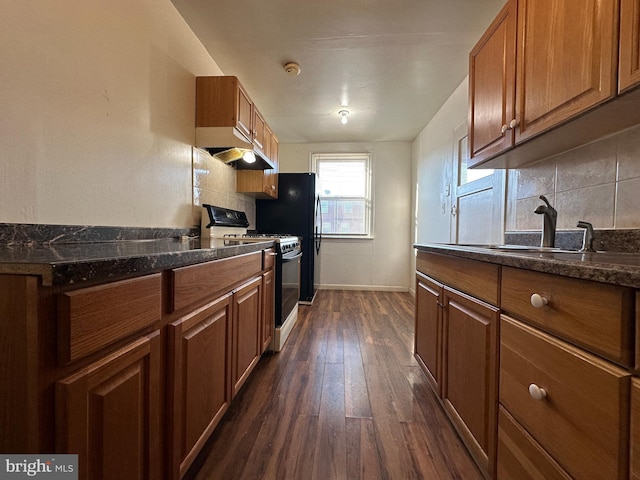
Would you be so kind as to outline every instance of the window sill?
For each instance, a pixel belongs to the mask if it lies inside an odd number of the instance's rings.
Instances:
[[[333,240],[374,240],[375,237],[372,235],[355,235],[351,236],[347,235],[340,235],[322,234],[322,239]]]

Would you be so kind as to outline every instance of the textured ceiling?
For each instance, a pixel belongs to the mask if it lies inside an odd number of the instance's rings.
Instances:
[[[225,74],[237,76],[282,143],[393,141],[412,141],[468,73],[468,53],[506,0],[236,0],[227,2],[210,0],[171,0]],[[287,75],[282,66],[291,60],[302,66],[299,76]],[[338,111],[346,108],[350,112],[348,124],[341,125]]]

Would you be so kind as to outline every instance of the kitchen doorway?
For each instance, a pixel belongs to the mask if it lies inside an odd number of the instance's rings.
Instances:
[[[452,243],[463,244],[497,244],[502,243],[504,232],[504,225],[506,186],[506,170],[480,169],[469,169],[468,129],[466,120],[454,129],[453,140],[453,167],[451,187],[451,228],[450,237]]]

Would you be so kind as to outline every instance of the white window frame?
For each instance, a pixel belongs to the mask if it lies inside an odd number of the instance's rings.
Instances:
[[[365,190],[365,211],[364,215],[365,227],[365,232],[361,234],[355,234],[351,233],[347,234],[333,233],[329,233],[323,232],[322,236],[326,238],[347,239],[373,239],[373,191],[372,187],[373,167],[372,157],[371,153],[313,153],[311,156],[311,170],[318,175],[318,163],[325,161],[365,161],[366,169]],[[318,192],[321,202],[323,199],[322,192]],[[353,198],[363,198],[361,197],[341,197],[346,199]]]

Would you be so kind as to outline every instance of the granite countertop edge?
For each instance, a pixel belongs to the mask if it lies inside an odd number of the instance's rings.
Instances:
[[[273,247],[274,241],[241,243],[234,245],[216,245],[200,247],[200,242],[191,240],[192,244],[186,245],[177,242],[161,251],[155,251],[157,242],[150,241],[141,246],[137,244],[134,252],[120,254],[110,252],[118,247],[109,248],[106,255],[99,250],[105,245],[88,243],[80,247],[74,244],[72,253],[65,250],[65,246],[47,247],[40,247],[36,256],[30,247],[23,247],[17,251],[11,247],[0,248],[0,274],[33,275],[42,277],[42,286],[64,286],[74,284],[105,282],[159,272],[165,270],[256,252]],[[120,246],[128,243],[121,241]]]
[[[596,253],[597,261],[585,259],[579,254],[545,253],[505,251],[498,251],[488,248],[426,243],[424,244],[414,244],[414,248],[423,251],[482,261],[507,266],[581,279],[635,288],[640,288],[640,279],[639,256],[610,253]],[[609,262],[609,257],[616,260]]]

